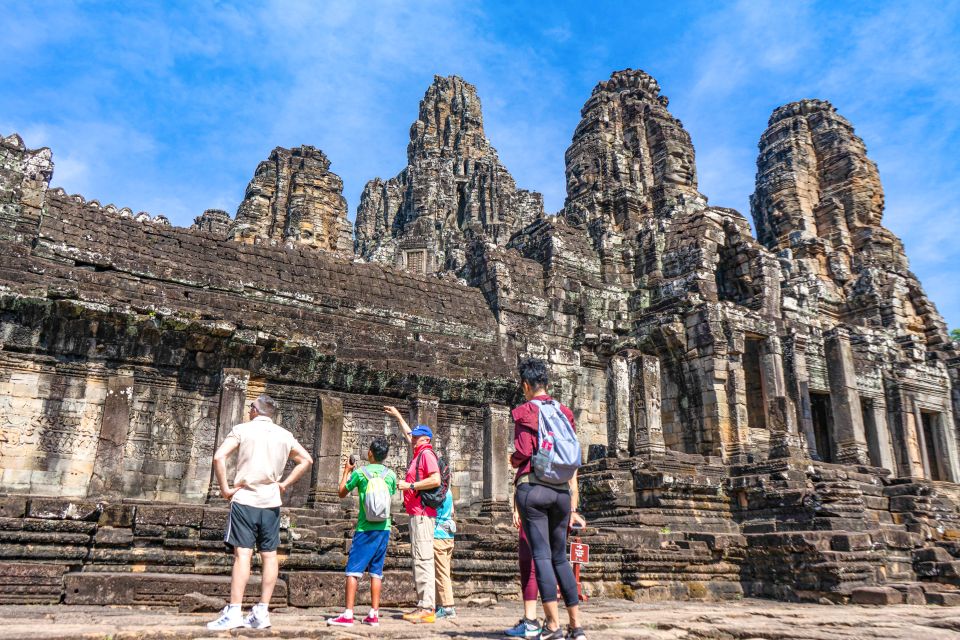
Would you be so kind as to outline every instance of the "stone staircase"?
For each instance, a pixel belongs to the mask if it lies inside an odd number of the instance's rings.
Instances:
[[[232,558],[221,543],[228,510],[223,506],[130,503],[112,504],[58,499],[0,496],[0,604],[176,605],[195,592],[219,600],[227,596]],[[335,607],[342,604],[344,567],[355,520],[353,513],[336,505],[312,508],[285,509],[279,550],[280,574],[273,602],[295,606]],[[453,579],[460,601],[489,602],[517,593],[516,547],[517,533],[504,514],[460,519]],[[414,586],[409,568],[408,520],[402,515],[397,517],[385,566],[383,602],[386,606],[409,605]],[[255,602],[259,595],[259,581],[254,575],[244,599]]]

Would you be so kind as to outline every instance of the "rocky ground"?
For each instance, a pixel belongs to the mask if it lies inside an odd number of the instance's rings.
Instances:
[[[617,600],[603,600],[584,604],[584,615],[590,638],[669,640],[784,640],[789,639],[822,640],[910,638],[924,640],[960,639],[960,609],[903,605],[879,607],[856,606],[801,605],[759,600],[746,600],[734,603],[672,602],[641,604]],[[169,610],[122,607],[52,606],[0,606],[0,640],[45,640],[68,638],[124,640],[169,640],[242,637],[289,638],[378,638],[407,639],[432,638],[465,639],[502,637],[498,631],[519,617],[517,607],[504,604],[498,606],[462,608],[458,619],[429,626],[414,626],[400,620],[400,611],[383,609],[381,628],[330,629],[323,624],[325,615],[335,613],[318,610],[279,610],[272,612],[274,627],[268,630],[209,633],[203,626],[210,614],[182,614]]]

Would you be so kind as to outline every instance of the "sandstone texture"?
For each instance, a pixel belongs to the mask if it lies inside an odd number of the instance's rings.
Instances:
[[[0,139],[0,603],[184,607],[185,611],[212,605],[194,595],[222,597],[231,560],[222,550],[225,507],[211,478],[211,455],[249,402],[266,391],[280,402],[280,419],[318,463],[287,494],[277,606],[336,607],[342,594],[342,573],[357,505],[334,494],[341,461],[364,451],[372,436],[388,435],[392,467],[406,466],[406,446],[381,408],[396,404],[414,421],[434,426],[436,447],[448,458],[459,524],[454,572],[458,599],[464,604],[485,605],[513,598],[517,592],[516,533],[511,524],[510,409],[520,401],[514,372],[519,357],[533,355],[549,361],[553,394],[574,409],[586,461],[579,478],[592,561],[582,569],[583,591],[637,612],[669,600],[690,602],[648,637],[793,638],[757,623],[766,618],[761,605],[734,605],[735,622],[756,631],[733,633],[723,614],[694,613],[703,602],[738,601],[746,596],[807,603],[863,604],[917,611],[914,625],[960,603],[960,353],[910,268],[901,242],[883,226],[884,201],[877,168],[852,126],[825,100],[803,100],[775,109],[761,143],[751,207],[755,234],[741,212],[712,205],[698,189],[694,146],[656,81],[640,69],[615,72],[588,96],[566,154],[567,198],[561,212],[545,216],[539,194],[518,189],[484,134],[477,90],[458,77],[435,78],[411,127],[407,167],[395,178],[368,183],[351,239],[341,181],[315,148],[277,149],[258,167],[236,215],[205,210],[190,228],[173,227],[162,217],[68,194],[52,185],[54,155],[47,149],[32,150],[16,135]],[[870,637],[852,614],[812,614],[806,608],[775,608],[800,637]],[[409,605],[407,522],[398,517],[387,559],[389,606]],[[884,624],[908,637],[956,633],[956,628],[895,626],[908,622],[892,618]],[[610,638],[642,630],[610,626]]]
[[[343,184],[340,177],[330,171],[330,162],[323,152],[313,147],[304,145],[293,149],[275,148],[267,160],[260,163],[237,211],[236,224],[231,231],[237,239],[253,243],[265,241],[304,245],[334,251],[348,252],[353,248],[350,225],[347,219],[347,203],[342,194]]]

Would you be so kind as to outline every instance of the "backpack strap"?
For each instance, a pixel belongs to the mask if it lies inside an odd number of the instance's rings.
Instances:
[[[421,480],[420,476],[419,461],[426,451],[432,452],[437,462],[438,469],[439,467],[439,458],[435,451],[431,447],[422,449],[416,457],[414,461],[415,481],[417,482]]]
[[[359,468],[360,473],[368,480],[368,481],[372,479],[370,475],[368,474],[366,466]]]

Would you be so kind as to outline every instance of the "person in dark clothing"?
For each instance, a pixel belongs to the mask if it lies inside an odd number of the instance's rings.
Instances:
[[[545,619],[540,636],[541,640],[556,640],[567,638],[582,640],[586,637],[579,620],[578,593],[575,577],[567,556],[567,533],[569,525],[585,526],[585,520],[577,511],[579,495],[576,474],[565,487],[541,483],[533,471],[532,460],[538,448],[539,408],[537,402],[556,402],[560,411],[570,424],[574,426],[574,417],[570,409],[552,399],[547,393],[548,376],[546,366],[542,360],[530,358],[522,360],[519,367],[522,391],[527,402],[513,410],[512,415],[515,424],[514,451],[511,457],[511,465],[517,469],[515,498],[523,527],[532,551],[538,588],[543,606]],[[557,599],[558,582],[566,607],[569,620],[569,632],[565,634],[560,627]]]

